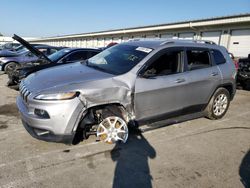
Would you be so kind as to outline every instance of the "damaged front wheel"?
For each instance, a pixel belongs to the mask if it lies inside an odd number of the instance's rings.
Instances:
[[[128,128],[127,124],[123,118],[116,116],[108,116],[110,117],[105,117],[99,124],[97,128],[97,138],[98,136],[100,140],[105,142],[106,143],[112,144],[116,142],[121,141],[124,143],[127,141],[128,137]]]

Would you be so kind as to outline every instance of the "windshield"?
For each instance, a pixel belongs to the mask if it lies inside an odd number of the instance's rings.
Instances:
[[[22,45],[19,46],[14,50],[19,53],[21,51],[24,49],[27,49]]]
[[[87,65],[87,66],[95,68],[100,70],[106,72],[117,75],[123,74],[129,71],[130,70],[152,51],[152,49],[142,47],[120,44],[122,45],[117,45],[108,49],[107,49],[93,57],[88,60]]]
[[[51,61],[56,62],[60,59],[66,54],[70,52],[70,50],[68,49],[64,49],[60,50],[54,53],[47,57],[51,60]]]

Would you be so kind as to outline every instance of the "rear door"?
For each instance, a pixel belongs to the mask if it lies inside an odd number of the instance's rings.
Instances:
[[[187,97],[187,100],[185,104],[186,107],[192,107],[198,110],[201,110],[208,102],[211,96],[217,87],[221,82],[221,74],[217,66],[213,63],[212,58],[210,52],[210,50],[205,48],[193,48],[189,47],[191,48],[186,48],[186,61],[185,67],[187,74],[190,79],[190,81],[189,86],[185,92]]]

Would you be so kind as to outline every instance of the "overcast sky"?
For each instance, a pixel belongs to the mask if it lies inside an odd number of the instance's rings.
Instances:
[[[3,35],[10,36],[15,33],[21,36],[32,37],[41,37],[90,32],[100,31],[112,29],[117,29],[131,27],[166,23],[180,21],[231,15],[246,13],[250,13],[250,0],[208,0],[204,1],[198,0],[175,0],[177,1],[159,0],[84,0],[5,0],[0,0],[0,31]]]

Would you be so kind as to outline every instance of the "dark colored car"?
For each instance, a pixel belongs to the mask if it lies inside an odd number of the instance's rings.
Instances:
[[[33,47],[26,41],[22,39],[15,36],[16,41],[17,40],[21,43],[40,58],[36,61],[30,62],[26,62],[24,63],[18,68],[16,70],[9,73],[9,80],[8,84],[9,86],[18,85],[20,82],[20,80],[26,77],[30,74],[40,70],[60,65],[77,62],[78,61],[82,61],[94,56],[95,55],[101,52],[101,50],[99,49],[83,48],[68,48],[62,49],[55,53],[47,57],[42,53],[40,51]]]
[[[17,67],[19,67],[24,63],[28,62],[32,62],[37,61],[39,57],[38,57],[33,53],[28,50],[29,49],[24,48],[23,50],[19,51],[19,53],[17,55],[8,57],[0,57],[0,71],[5,71],[3,72],[8,73],[12,71]],[[56,52],[62,48],[49,46],[43,45],[40,46],[36,46],[35,48],[39,50],[41,52],[48,56]]]
[[[13,50],[6,49],[0,50],[0,57],[11,57],[16,56],[21,52],[26,49],[25,46],[24,46],[20,44],[19,45],[19,46],[15,48],[11,49]],[[41,46],[41,44],[30,44],[35,47],[37,46]],[[42,45],[45,46],[49,46],[47,45]]]
[[[241,84],[241,85],[244,89],[248,87],[249,85],[250,87],[250,55],[249,53],[248,58],[243,58],[239,59],[238,65],[239,65],[237,76],[237,82]]]
[[[15,43],[11,42],[12,43],[7,43],[0,46],[0,50],[11,50],[11,51],[16,49],[16,48],[20,46],[20,44],[19,43]]]

